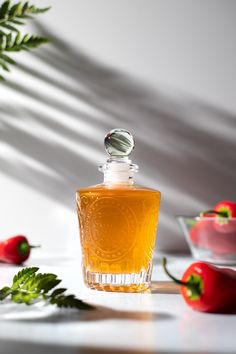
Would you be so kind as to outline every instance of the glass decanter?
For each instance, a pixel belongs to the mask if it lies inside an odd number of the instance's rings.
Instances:
[[[84,280],[87,286],[93,289],[108,291],[139,292],[149,288],[151,279],[152,263],[160,205],[161,192],[134,184],[134,173],[138,171],[138,166],[132,163],[129,156],[134,147],[134,139],[128,131],[123,129],[114,129],[105,136],[105,147],[109,157],[105,164],[98,169],[104,173],[104,183],[80,189],[76,193],[76,197],[82,252],[82,267]]]

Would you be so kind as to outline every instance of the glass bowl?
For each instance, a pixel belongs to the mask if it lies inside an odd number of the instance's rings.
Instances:
[[[177,216],[178,222],[190,248],[193,258],[218,264],[225,264],[236,265],[236,218],[212,217],[203,217],[199,216],[195,217]]]

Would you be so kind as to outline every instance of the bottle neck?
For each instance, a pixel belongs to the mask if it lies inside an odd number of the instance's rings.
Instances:
[[[132,185],[134,182],[134,173],[138,171],[138,166],[134,164],[132,164],[128,157],[113,157],[109,159],[108,159],[106,163],[103,165],[99,167],[99,170],[104,173],[104,183],[107,184],[113,184]]]

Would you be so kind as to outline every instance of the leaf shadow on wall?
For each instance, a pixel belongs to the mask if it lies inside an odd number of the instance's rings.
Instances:
[[[31,81],[29,85],[11,78],[4,85],[5,89],[21,97],[21,101],[14,105],[6,103],[0,107],[0,136],[3,149],[0,150],[1,172],[47,195],[70,208],[74,208],[74,191],[79,187],[96,183],[101,180],[96,166],[106,159],[104,152],[102,141],[106,132],[115,127],[123,127],[132,131],[136,139],[136,149],[133,155],[133,160],[140,165],[140,172],[137,176],[137,182],[161,190],[163,195],[159,229],[159,248],[163,250],[186,250],[186,243],[178,231],[174,215],[179,214],[194,214],[209,207],[221,199],[236,199],[236,194],[234,186],[236,175],[235,165],[236,159],[236,116],[186,95],[162,88],[156,89],[149,87],[128,74],[107,66],[82,51],[63,41],[47,29],[36,23],[37,30],[53,39],[52,44],[28,55],[31,60],[39,65],[26,65],[21,63],[16,71]]]

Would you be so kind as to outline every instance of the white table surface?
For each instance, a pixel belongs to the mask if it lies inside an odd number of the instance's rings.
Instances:
[[[175,286],[168,281],[157,259],[153,273],[153,283],[151,293],[137,294],[113,293],[103,292],[87,289],[83,284],[80,269],[80,260],[63,256],[43,254],[36,250],[26,265],[30,266],[39,266],[42,272],[54,272],[63,279],[62,285],[68,288],[70,292],[75,294],[82,299],[98,306],[98,310],[89,312],[83,311],[59,310],[51,306],[29,306],[5,303],[0,305],[0,353],[6,354],[13,353],[35,354],[48,353],[52,354],[97,353],[154,353],[163,354],[172,353],[191,354],[236,353],[236,315],[220,315],[195,312],[184,303]],[[180,257],[169,257],[169,269],[177,276],[181,276],[185,268],[191,263],[192,258]],[[0,264],[0,282],[1,286],[9,284],[12,276],[21,268]]]

